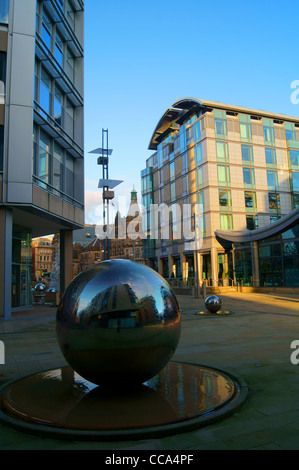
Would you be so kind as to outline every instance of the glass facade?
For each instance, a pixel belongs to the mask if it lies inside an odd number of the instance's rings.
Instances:
[[[8,24],[9,7],[10,1],[11,0],[1,0],[0,5],[0,23],[3,23]]]
[[[32,282],[32,237],[31,232],[23,228],[15,226],[13,229],[12,246],[12,304],[11,302],[12,308],[20,307],[30,305],[32,302],[31,286]]]
[[[293,227],[270,239],[261,240],[258,244],[259,281],[260,287],[299,287],[299,223]],[[235,272],[236,281],[240,283],[244,286],[253,286],[252,271],[252,254],[251,245],[247,244],[234,244]]]

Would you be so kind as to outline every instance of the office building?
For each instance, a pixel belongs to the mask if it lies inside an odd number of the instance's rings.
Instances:
[[[247,108],[192,98],[184,98],[177,101],[167,109],[154,129],[149,146],[153,153],[146,161],[146,167],[142,172],[142,203],[146,209],[145,224],[148,233],[144,243],[144,256],[147,263],[156,269],[166,278],[177,278],[186,283],[197,278],[214,286],[239,282],[243,285],[259,287],[282,286],[290,287],[299,286],[299,235],[298,222],[299,200],[299,118]],[[154,203],[157,208],[167,204],[170,214],[169,220],[162,217],[153,220],[150,209]],[[183,228],[185,222],[190,223],[191,235],[186,238]],[[165,224],[169,229],[169,237],[162,235]],[[196,248],[190,243],[192,239],[197,242]]]
[[[27,255],[27,247],[31,247],[32,238],[60,233],[60,290],[63,291],[72,277],[72,230],[84,227],[83,95],[84,0],[3,0],[0,7],[0,80],[2,84],[0,111],[0,223],[1,241],[0,272],[0,316],[10,319],[12,307],[25,307],[31,304],[32,257]]]

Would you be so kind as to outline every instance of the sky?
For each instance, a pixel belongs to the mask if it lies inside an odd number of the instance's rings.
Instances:
[[[236,1],[168,0],[139,1],[135,0],[85,0],[85,145],[85,223],[100,224],[102,215],[101,202],[101,190],[97,188],[99,180],[102,176],[102,167],[97,165],[97,156],[88,152],[102,146],[102,129],[108,129],[109,147],[114,150],[109,160],[109,178],[124,181],[115,190],[115,208],[120,197],[128,201],[134,184],[140,203],[140,171],[146,167],[146,160],[153,152],[147,149],[155,127],[167,108],[178,99],[192,97],[280,113],[299,117],[299,93],[294,95],[299,87],[299,50],[298,29],[299,1],[287,0],[283,3],[264,0],[245,2]]]

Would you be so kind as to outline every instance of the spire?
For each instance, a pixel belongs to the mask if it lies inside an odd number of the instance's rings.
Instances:
[[[131,192],[131,204],[137,204],[137,191],[135,189],[133,184],[133,188]]]

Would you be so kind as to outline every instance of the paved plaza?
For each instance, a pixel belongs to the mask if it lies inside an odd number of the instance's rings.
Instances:
[[[224,310],[230,310],[233,314],[224,316],[217,315],[209,316],[193,314],[205,309],[203,299],[197,299],[187,296],[178,296],[182,311],[182,329],[180,341],[173,360],[206,365],[225,370],[245,380],[249,388],[248,402],[235,413],[215,423],[194,431],[160,438],[137,441],[107,442],[75,442],[51,439],[26,434],[5,426],[0,425],[0,449],[73,449],[138,450],[162,451],[169,450],[228,450],[263,449],[272,450],[299,449],[299,366],[291,363],[291,343],[299,338],[299,295],[278,293],[260,294],[231,292],[220,295]],[[42,306],[14,314],[11,321],[0,321],[0,339],[5,345],[5,365],[0,365],[0,385],[28,374],[59,367],[66,364],[56,340],[55,325],[56,308]]]

